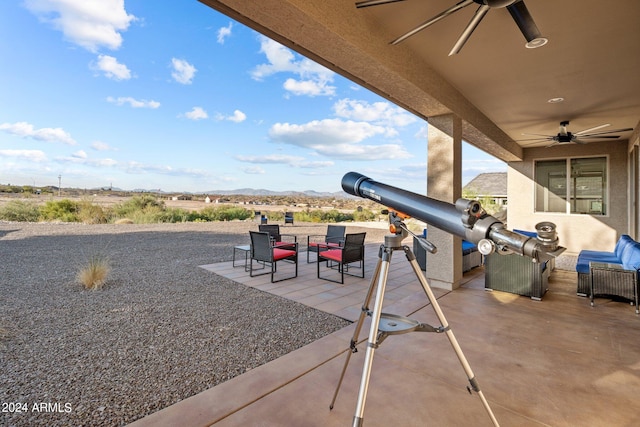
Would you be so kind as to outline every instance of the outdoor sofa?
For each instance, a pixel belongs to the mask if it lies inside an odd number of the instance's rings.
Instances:
[[[640,272],[640,243],[636,242],[628,235],[622,235],[618,240],[612,252],[587,250],[582,250],[579,254],[576,267],[578,277],[577,294],[581,296],[590,295],[592,306],[594,295],[607,295],[621,297],[634,302],[636,307],[636,313],[640,313],[638,297],[639,292],[638,285],[638,276]]]

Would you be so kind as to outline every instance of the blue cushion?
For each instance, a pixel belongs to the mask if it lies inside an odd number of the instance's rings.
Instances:
[[[634,244],[636,242],[628,235],[622,235],[616,244],[616,246],[614,250],[614,252],[618,258],[619,259],[621,259],[623,253],[627,246]]]
[[[579,273],[589,273],[589,262],[612,263],[620,263],[620,260],[616,257],[615,253],[609,252],[586,250],[582,250],[579,255],[576,266],[576,271]]]
[[[474,243],[464,240],[462,242],[462,249],[463,255],[466,255],[471,253],[477,251],[477,247]]]
[[[640,269],[640,244],[638,243],[627,244],[623,252],[621,259],[624,269],[629,270],[636,270]]]

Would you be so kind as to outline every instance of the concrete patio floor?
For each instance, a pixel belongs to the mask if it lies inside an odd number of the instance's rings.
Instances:
[[[433,290],[453,332],[458,341],[493,412],[502,426],[640,426],[640,319],[629,304],[598,298],[591,308],[588,299],[576,296],[576,276],[574,272],[557,270],[552,274],[548,291],[542,301],[497,291],[485,292],[483,266],[465,274],[463,285],[455,291]],[[366,344],[361,342],[358,353],[353,353],[333,411],[329,407],[356,323],[271,362],[135,422],[131,426],[351,426],[355,412]],[[467,392],[468,379],[446,336],[432,333],[411,333],[388,337],[375,352],[364,413],[364,426],[488,426],[492,424],[478,396]],[[299,302],[353,321],[357,321],[377,261],[378,245],[368,245],[364,279],[346,276],[344,286],[316,278],[316,263],[306,264],[306,253],[301,252],[298,278],[271,284],[269,275],[250,278],[242,267],[234,267],[228,262],[200,266],[237,282]],[[439,326],[436,316],[403,253],[396,250],[391,261],[383,311]],[[358,338],[366,340],[369,330],[368,319]],[[290,266],[278,265],[279,274],[288,275]]]

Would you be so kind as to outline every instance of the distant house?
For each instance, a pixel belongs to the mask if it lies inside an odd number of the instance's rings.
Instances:
[[[497,172],[495,173],[483,173],[478,175],[463,187],[463,194],[470,198],[479,199],[489,199],[498,206],[507,206],[507,172]]]

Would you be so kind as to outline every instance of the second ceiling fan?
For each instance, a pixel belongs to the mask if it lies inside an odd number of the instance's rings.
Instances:
[[[450,56],[458,53],[462,48],[478,25],[490,9],[495,8],[507,8],[516,23],[526,39],[527,40],[526,47],[533,48],[542,46],[547,43],[547,39],[542,37],[523,0],[462,0],[457,4],[424,22],[413,29],[392,41],[391,44],[397,44],[457,11],[475,3],[479,6],[471,20],[448,55]],[[403,0],[364,0],[356,3],[356,7],[360,8],[398,2]]]

